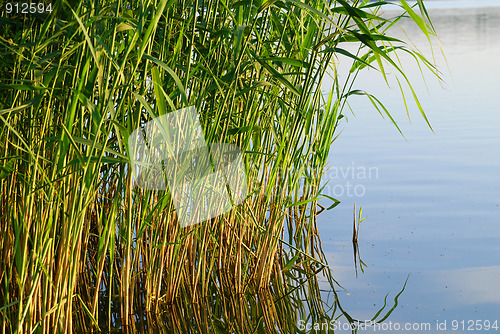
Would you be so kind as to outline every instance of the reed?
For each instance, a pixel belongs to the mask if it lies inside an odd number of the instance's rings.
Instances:
[[[166,332],[296,332],[297,319],[326,319],[332,312],[323,300],[318,275],[325,276],[333,293],[336,284],[322,252],[316,225],[321,176],[349,95],[366,94],[381,111],[391,117],[375,97],[355,89],[356,74],[367,67],[378,69],[384,77],[389,67],[411,88],[395,53],[406,51],[436,74],[435,67],[423,56],[389,34],[403,14],[387,20],[380,15],[380,8],[391,5],[385,2],[304,0],[194,1],[152,0],[134,1],[86,0],[78,1],[51,1],[52,13],[8,14],[3,2],[0,30],[0,155],[1,327],[3,333],[84,332],[117,328],[131,330],[158,326]],[[152,118],[189,105],[196,105],[207,141],[233,143],[242,148],[248,181],[248,197],[230,212],[202,224],[180,228],[169,191],[144,190],[134,186],[128,162],[129,150],[127,139],[131,132]],[[428,37],[435,34],[421,1],[417,10],[401,0],[399,4]],[[353,68],[340,79],[336,71],[339,61],[350,61]],[[334,84],[325,96],[321,90],[325,75],[332,75]],[[335,298],[333,309],[348,317]],[[425,117],[414,93],[414,100]]]

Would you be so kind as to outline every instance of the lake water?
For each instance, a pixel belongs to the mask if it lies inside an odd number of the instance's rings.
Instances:
[[[405,136],[405,140],[388,119],[382,119],[366,98],[357,97],[350,102],[355,114],[345,111],[348,121],[341,125],[342,134],[333,145],[329,159],[329,170],[324,178],[331,181],[325,193],[341,200],[341,205],[318,216],[318,221],[323,247],[335,277],[345,289],[339,292],[342,305],[355,319],[368,320],[382,307],[385,295],[389,293],[388,302],[392,302],[409,275],[407,286],[399,299],[399,305],[387,320],[402,325],[409,322],[416,329],[402,332],[453,333],[492,333],[500,331],[480,329],[479,321],[500,324],[500,61],[500,1],[426,1],[446,57],[446,64],[436,43],[434,51],[445,82],[441,85],[429,74],[423,82],[417,66],[411,66],[408,58],[401,59],[431,123],[434,133],[427,126],[407,91],[411,123],[407,117],[397,84],[392,81],[390,90],[374,71],[368,71],[359,77],[355,88],[366,90],[381,99],[397,121]],[[352,245],[353,203],[363,208],[359,240],[361,258],[367,265],[364,273],[355,274]],[[405,30],[419,48],[430,56],[425,38],[419,37],[415,26],[404,24]],[[398,332],[387,327],[380,332]],[[431,330],[424,330],[425,324],[431,324]]]

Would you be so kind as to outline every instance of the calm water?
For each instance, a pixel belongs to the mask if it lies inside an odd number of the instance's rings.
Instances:
[[[402,137],[388,119],[382,119],[367,100],[360,98],[350,100],[355,116],[346,111],[348,122],[342,125],[343,132],[333,145],[329,161],[330,170],[324,178],[331,181],[326,193],[341,200],[341,205],[318,216],[318,222],[324,248],[336,278],[346,290],[340,292],[341,302],[353,317],[361,320],[370,319],[383,304],[384,297],[388,292],[391,303],[410,274],[406,289],[399,299],[399,306],[388,319],[394,323],[430,323],[431,331],[410,331],[433,333],[492,333],[498,330],[463,330],[461,321],[478,320],[500,321],[500,61],[500,1],[429,1],[430,13],[441,40],[448,65],[443,59],[437,46],[434,51],[446,82],[442,86],[428,74],[425,84],[416,66],[411,66],[407,58],[401,58],[409,77],[414,79],[416,91],[428,116],[435,133],[429,129],[408,96],[411,124],[407,117],[397,84],[392,81],[390,90],[373,70],[360,76],[356,88],[367,90],[382,100],[396,119],[406,138]],[[368,266],[356,279],[353,263],[352,238],[353,205],[363,206],[363,218],[359,235],[361,258]],[[417,37],[414,25],[404,25],[417,46],[430,55],[424,39]],[[447,330],[436,330],[436,321],[447,324]],[[459,321],[457,330],[453,330],[452,321]]]

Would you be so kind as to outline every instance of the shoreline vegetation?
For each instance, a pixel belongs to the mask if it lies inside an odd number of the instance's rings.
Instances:
[[[380,114],[394,121],[377,97],[355,89],[357,72],[373,67],[385,77],[389,71],[397,73],[401,87],[409,88],[421,114],[427,120],[396,53],[409,52],[422,67],[439,77],[436,68],[422,54],[408,48],[406,42],[390,37],[402,15],[388,19],[380,17],[381,8],[396,5],[384,2],[303,0],[205,1],[146,0],[138,2],[99,0],[65,1],[53,0],[50,12],[28,14],[8,13],[2,4],[0,21],[1,78],[0,91],[0,245],[0,332],[5,333],[51,333],[115,331],[153,331],[187,333],[297,333],[299,319],[316,324],[341,317],[352,324],[357,323],[342,306],[336,291],[341,286],[324,258],[315,218],[322,210],[316,200],[329,196],[333,207],[339,202],[321,191],[321,177],[349,96],[366,95]],[[242,149],[248,184],[248,195],[242,204],[221,216],[197,225],[179,228],[169,191],[134,188],[129,165],[128,135],[151,119],[190,105],[196,106],[207,142],[233,143]],[[435,34],[422,1],[412,8],[403,0],[397,3],[430,41]],[[336,71],[339,61],[352,63],[351,70],[340,78]],[[334,84],[326,96],[320,89],[326,75],[332,75]],[[397,295],[392,308],[379,311],[373,319],[383,322],[397,305]]]

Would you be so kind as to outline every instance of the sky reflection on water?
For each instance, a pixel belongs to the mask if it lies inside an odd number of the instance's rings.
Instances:
[[[431,1],[430,14],[443,46],[448,64],[444,62],[438,48],[433,49],[445,79],[443,88],[428,74],[425,86],[416,67],[402,60],[435,132],[431,132],[408,95],[411,119],[410,125],[396,84],[389,90],[375,71],[368,71],[359,77],[356,88],[365,89],[383,101],[400,126],[407,140],[403,139],[389,120],[381,118],[368,101],[361,98],[351,100],[355,116],[347,112],[348,123],[341,127],[343,132],[333,146],[329,159],[330,167],[345,168],[352,166],[378,169],[378,177],[364,178],[325,175],[334,184],[341,185],[335,194],[332,185],[328,194],[343,202],[334,209],[321,214],[318,219],[323,245],[336,279],[347,289],[340,294],[345,308],[357,319],[371,318],[382,305],[386,293],[392,301],[410,273],[407,289],[400,297],[400,305],[388,319],[394,322],[427,322],[461,320],[500,320],[500,91],[500,64],[496,59],[500,53],[500,7],[487,7],[487,3],[475,8],[451,9],[451,2]],[[363,208],[363,216],[367,218],[362,224],[359,236],[361,257],[369,267],[355,279],[351,240],[354,202]],[[424,38],[418,37],[415,27],[405,25],[405,29],[422,51],[427,50]],[[345,184],[364,188],[363,196],[347,195]],[[438,7],[438,2],[447,4]],[[464,7],[465,1],[457,6]]]

